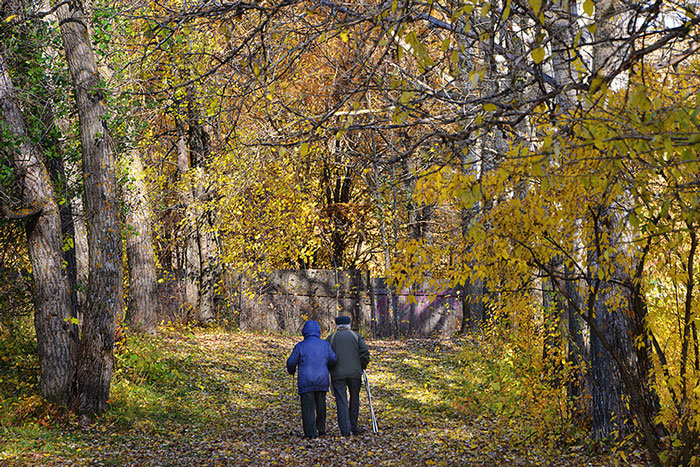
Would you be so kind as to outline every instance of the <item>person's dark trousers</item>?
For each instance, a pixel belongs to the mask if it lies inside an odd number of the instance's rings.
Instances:
[[[332,379],[332,385],[333,391],[336,401],[338,425],[343,436],[349,436],[351,432],[354,434],[359,434],[358,424],[359,408],[359,395],[362,383],[360,378],[347,378],[343,379]],[[348,389],[350,396],[348,405]]]
[[[315,438],[326,434],[326,391],[313,391],[300,394],[302,417],[304,436],[308,438]]]

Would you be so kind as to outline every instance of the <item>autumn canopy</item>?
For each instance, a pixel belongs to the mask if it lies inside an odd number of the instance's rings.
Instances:
[[[175,464],[223,463],[303,465],[324,460],[437,465],[643,462],[653,465],[700,465],[700,244],[700,18],[692,1],[618,2],[611,0],[423,0],[139,1],[50,2],[10,0],[0,4],[0,432],[8,441],[0,457],[23,464],[108,462],[122,453],[136,465],[162,462],[130,451],[136,433],[149,441],[178,439]],[[306,319],[317,320],[325,337],[339,312],[351,315],[373,354],[379,435],[364,434],[349,451],[336,451],[333,440],[320,442],[303,455],[284,450],[298,444],[296,403],[281,365]],[[262,407],[278,407],[286,419],[273,426],[258,417]],[[195,448],[189,422],[203,431]],[[252,435],[266,439],[260,449],[248,444]]]

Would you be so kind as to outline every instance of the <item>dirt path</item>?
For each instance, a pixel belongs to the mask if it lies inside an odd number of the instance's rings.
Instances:
[[[372,434],[368,407],[363,390],[360,417],[363,434],[347,439],[340,437],[336,421],[334,399],[328,393],[328,436],[307,442],[302,436],[299,404],[294,379],[285,372],[284,362],[297,339],[279,336],[216,332],[187,334],[169,332],[157,340],[131,342],[120,352],[109,412],[92,428],[84,432],[72,426],[29,430],[12,429],[4,433],[12,437],[0,455],[2,465],[320,465],[324,466],[345,465],[611,465],[609,457],[591,458],[583,455],[582,448],[570,448],[546,454],[495,434],[493,419],[467,417],[456,409],[455,395],[460,393],[460,368],[457,362],[457,348],[454,343],[431,341],[368,341],[373,359],[368,371],[380,433]]]

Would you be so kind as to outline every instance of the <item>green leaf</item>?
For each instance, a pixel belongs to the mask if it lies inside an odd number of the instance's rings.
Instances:
[[[542,4],[542,0],[529,0],[530,7],[531,7],[533,11],[536,15],[539,14]]]
[[[583,4],[583,9],[586,14],[590,16],[592,16],[594,11],[595,4],[594,4],[593,0],[585,0]]]

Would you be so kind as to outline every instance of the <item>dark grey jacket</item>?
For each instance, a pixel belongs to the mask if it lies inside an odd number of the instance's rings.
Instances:
[[[338,360],[337,364],[331,368],[331,377],[335,379],[356,378],[361,378],[362,372],[367,366],[370,360],[370,354],[367,346],[363,338],[357,333],[350,330],[343,329],[329,335],[327,339],[336,355]]]

